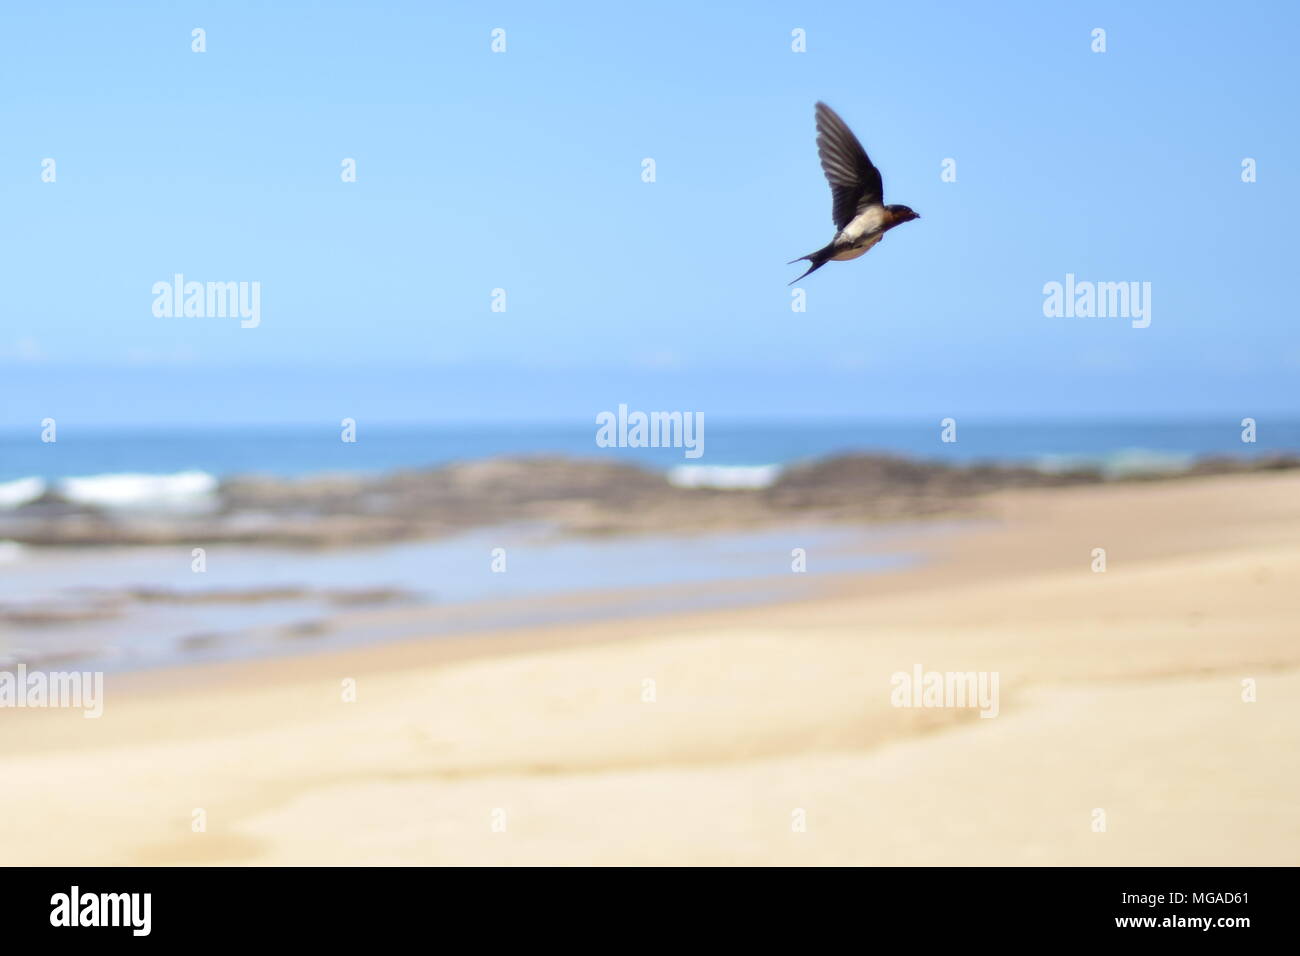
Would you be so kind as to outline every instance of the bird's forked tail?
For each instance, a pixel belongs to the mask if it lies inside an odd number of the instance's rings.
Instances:
[[[805,272],[788,284],[792,285],[821,267],[831,258],[833,243],[815,252],[796,259],[786,264],[792,264],[801,261],[808,261],[812,264]]]

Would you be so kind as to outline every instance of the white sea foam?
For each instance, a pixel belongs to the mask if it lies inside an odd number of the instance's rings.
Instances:
[[[173,474],[151,474],[123,473],[64,478],[58,483],[58,493],[71,502],[104,508],[180,510],[201,510],[213,504],[218,482],[214,476],[202,471],[187,471]]]
[[[0,509],[18,507],[39,497],[44,493],[46,486],[45,481],[38,477],[28,477],[6,482],[0,483]]]
[[[0,564],[17,562],[22,558],[26,548],[19,542],[8,540],[0,540]]]
[[[781,466],[773,464],[752,466],[688,465],[675,466],[668,471],[668,481],[677,487],[696,488],[709,488],[731,490],[756,489],[768,487],[776,480],[781,471]]]

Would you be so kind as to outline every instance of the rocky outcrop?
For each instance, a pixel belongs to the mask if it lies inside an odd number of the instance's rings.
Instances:
[[[222,481],[211,507],[196,513],[115,509],[73,504],[50,492],[26,505],[0,512],[0,538],[33,545],[203,544],[222,542],[319,547],[434,537],[502,523],[540,523],[573,534],[686,532],[748,527],[793,519],[882,520],[979,513],[986,494],[1010,488],[1048,488],[1119,480],[1170,479],[1168,472],[1110,477],[1096,469],[1046,471],[1024,466],[983,463],[957,465],[878,454],[853,454],[789,466],[767,488],[727,490],[677,487],[665,474],[625,463],[550,457],[495,459],[378,476],[322,475],[299,479],[244,476]],[[1179,476],[1197,476],[1300,467],[1300,456],[1252,459],[1206,458],[1179,472]]]

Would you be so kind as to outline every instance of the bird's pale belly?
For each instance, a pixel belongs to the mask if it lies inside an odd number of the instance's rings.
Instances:
[[[860,245],[852,246],[835,253],[829,258],[839,261],[845,261],[855,259],[862,256],[883,238],[883,233],[871,237],[867,239]]]

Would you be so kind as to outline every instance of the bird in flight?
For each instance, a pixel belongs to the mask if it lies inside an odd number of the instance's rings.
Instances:
[[[862,256],[881,240],[886,232],[896,226],[921,217],[905,205],[883,205],[883,186],[880,172],[871,162],[859,141],[840,117],[826,103],[818,102],[815,107],[818,155],[832,192],[833,204],[833,221],[838,231],[831,242],[823,248],[791,262],[810,261],[809,269],[790,283],[796,282],[818,269],[829,260],[850,260]]]

